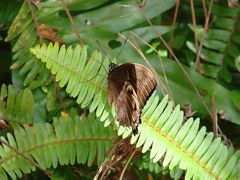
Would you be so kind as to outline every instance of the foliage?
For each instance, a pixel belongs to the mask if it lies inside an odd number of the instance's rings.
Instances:
[[[139,129],[139,134],[131,137],[131,144],[136,143],[136,147],[143,147],[142,151],[143,153],[150,150],[150,158],[155,162],[159,161],[163,157],[163,167],[169,166],[171,170],[179,164],[179,168],[187,171],[185,177],[187,179],[193,178],[208,179],[219,179],[234,178],[238,176],[239,166],[237,166],[237,161],[239,161],[239,151],[233,154],[233,149],[229,149],[221,143],[221,138],[214,139],[213,133],[206,133],[206,129],[204,126],[199,130],[199,119],[193,120],[193,118],[188,119],[185,123],[182,124],[183,118],[183,113],[177,105],[173,110],[173,106],[171,102],[167,103],[167,96],[160,102],[158,96],[152,96],[143,111],[142,119],[143,121]],[[124,139],[130,131],[120,127],[118,134],[123,136]],[[226,158],[219,158],[222,156]]]
[[[221,138],[213,139],[213,133],[206,134],[206,128],[202,127],[199,131],[199,119],[193,121],[192,117],[183,124],[183,113],[180,109],[180,105],[173,108],[173,103],[168,101],[167,95],[161,102],[158,96],[153,95],[143,110],[141,119],[142,123],[139,127],[139,134],[131,137],[131,144],[136,143],[136,148],[143,147],[142,152],[150,151],[150,158],[155,162],[159,161],[165,154],[163,165],[164,167],[168,166],[172,169],[179,164],[179,168],[186,170],[186,178],[204,178],[202,179],[217,178],[224,179],[228,177],[233,178],[237,177],[238,167],[234,165],[239,161],[239,152],[233,153],[231,148],[229,149],[221,143]],[[90,110],[92,106],[96,108],[102,107],[106,101],[99,99],[96,101],[94,96],[98,96],[106,99],[107,93],[100,88],[104,85],[103,78],[106,72],[104,72],[104,64],[100,64],[99,61],[102,62],[102,56],[100,52],[94,51],[87,62],[87,51],[86,47],[81,48],[78,45],[73,51],[71,46],[66,49],[64,45],[60,48],[58,44],[53,45],[50,43],[47,47],[44,43],[41,47],[37,46],[30,51],[35,54],[37,58],[40,58],[56,77],[59,82],[60,87],[67,85],[66,91],[74,97],[78,96],[76,101],[85,106],[84,101],[91,102]],[[126,127],[120,126],[118,130],[118,135],[122,135],[124,139],[131,133],[131,129]],[[223,155],[229,159],[218,158]],[[109,116],[106,112],[101,116]],[[76,64],[81,63],[81,66],[76,66]],[[79,97],[84,100],[79,101]],[[95,78],[88,78],[86,77],[97,77]],[[83,92],[87,92],[85,96]],[[90,70],[94,67],[95,70]],[[94,91],[99,92],[94,94]],[[95,76],[100,74],[102,76]]]
[[[234,65],[234,59],[238,56],[240,52],[239,53],[238,47],[240,43],[239,31],[240,31],[238,24],[239,24],[239,16],[240,8],[233,8],[229,9],[217,4],[215,4],[212,11],[213,19],[209,30],[204,37],[203,44],[203,49],[201,52],[200,56],[203,60],[200,67],[204,70],[204,75],[214,78],[218,78],[219,77],[229,83],[232,81],[232,77],[228,69],[237,69]],[[198,35],[198,40],[201,41],[203,30],[203,28],[199,28],[197,31]],[[188,42],[188,46],[192,51],[197,52],[192,42]]]
[[[94,163],[100,164],[103,162],[105,153],[111,146],[111,141],[115,138],[115,134],[111,128],[104,128],[99,121],[96,121],[94,115],[92,114],[85,118],[73,117],[62,118],[64,117],[55,118],[52,124],[46,123],[37,123],[32,126],[26,125],[22,127],[18,126],[14,128],[14,135],[8,133],[5,137],[1,136],[1,142],[6,142],[0,146],[1,179],[7,179],[6,172],[12,179],[16,179],[16,177],[21,177],[23,173],[29,173],[36,170],[35,164],[32,162],[37,162],[41,168],[45,169],[52,168],[56,168],[58,164],[63,165],[72,165],[76,163],[81,164],[86,164],[90,166]],[[10,149],[5,143],[12,147]],[[16,149],[21,153],[16,153]],[[97,157],[96,162],[95,162],[96,155]]]
[[[23,123],[30,122],[32,121],[34,112],[34,99],[31,91],[27,89],[16,94],[11,85],[7,87],[7,86],[3,84],[1,88],[1,92],[0,111],[0,118],[7,121],[11,121],[8,123],[13,124],[19,122]]]
[[[228,146],[226,138],[222,141],[218,134],[206,131],[212,130],[211,125],[215,115],[220,127],[223,123],[234,122],[229,135],[232,140],[239,135],[240,113],[239,64],[239,7],[228,8],[223,1],[215,2],[210,17],[208,32],[204,32],[204,9],[201,4],[205,2],[208,11],[210,1],[194,0],[194,8],[198,27],[192,25],[192,13],[189,1],[184,1],[180,4],[179,15],[176,24],[172,25],[173,12],[176,1],[151,0],[141,5],[136,1],[127,0],[119,1],[95,0],[90,2],[86,0],[74,0],[56,1],[48,0],[35,4],[29,0],[25,0],[11,26],[9,24],[17,10],[10,13],[11,3],[4,1],[0,3],[7,5],[0,12],[1,29],[9,28],[6,40],[12,44],[13,61],[11,66],[12,74],[12,85],[2,85],[0,98],[0,123],[5,123],[6,127],[1,134],[0,157],[0,179],[15,179],[25,176],[31,178],[37,169],[51,178],[77,177],[82,175],[81,170],[85,171],[95,177],[97,167],[100,174],[104,169],[102,163],[106,158],[115,159],[119,154],[108,157],[110,149],[114,149],[113,139],[116,144],[121,139],[128,138],[135,148],[135,152],[141,153],[141,158],[135,154],[130,163],[125,165],[132,170],[137,167],[136,173],[145,168],[144,172],[154,173],[158,179],[163,175],[168,175],[175,179],[185,178],[204,179],[234,179],[239,178],[240,166],[240,152],[234,149],[232,145]],[[160,89],[166,88],[171,90],[168,97],[157,89],[147,102],[141,114],[141,123],[137,136],[132,135],[130,128],[120,126],[114,120],[115,115],[114,108],[107,103],[107,83],[108,63],[117,59],[118,64],[131,61],[144,64],[143,59],[148,60],[155,70],[161,83]],[[164,35],[164,39],[168,40],[171,47],[174,51],[202,97],[201,101],[176,62],[171,60],[172,56],[159,39],[159,35]],[[201,38],[204,33],[203,47],[200,54],[202,75],[194,69],[197,52],[194,42],[201,43]],[[178,104],[182,106],[188,102],[191,104],[190,110],[197,111],[196,117],[201,116],[201,118],[187,117],[188,111],[183,112]],[[138,54],[134,48],[121,36],[123,35],[128,38],[142,53]],[[64,3],[70,12],[74,25],[67,15]],[[143,44],[144,40],[151,44],[150,48]],[[234,140],[232,144],[239,146],[239,140]],[[147,23],[146,18],[152,22],[152,27]],[[76,45],[83,40],[84,46]],[[108,167],[115,174],[114,167]],[[13,7],[19,9],[19,4]],[[160,57],[164,51],[164,58]],[[195,40],[193,33],[197,35]],[[202,106],[205,101],[206,107]]]
[[[53,44],[51,42],[47,47],[44,43],[41,47],[37,46],[31,50],[33,54],[43,62],[46,63],[46,67],[52,71],[50,72],[56,76],[56,81],[59,81],[59,86],[64,87],[67,83],[66,92],[68,93],[74,98],[76,98],[76,102],[81,105],[82,108],[86,107],[90,102],[89,112],[95,111],[98,118],[100,115],[100,120],[105,122],[105,126],[110,125],[110,120],[108,117],[111,111],[111,109],[108,104],[107,99],[106,85],[107,83],[106,79],[107,75],[106,68],[108,67],[104,67],[109,61],[108,59],[102,60],[102,56],[100,52],[95,51],[89,58],[88,56],[87,47],[80,48],[79,44],[74,50],[71,46],[66,49],[64,44],[60,49],[58,43]]]
[[[11,1],[1,1],[0,4],[0,30],[1,30],[9,28],[10,25],[17,14],[21,6],[21,3],[16,3],[10,0]]]

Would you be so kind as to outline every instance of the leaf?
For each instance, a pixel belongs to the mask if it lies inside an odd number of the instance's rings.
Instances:
[[[240,111],[240,91],[234,90],[235,91],[230,91],[230,97],[235,107]]]
[[[213,21],[210,25],[207,32],[204,35],[203,46],[200,53],[200,57],[203,59],[200,66],[204,73],[206,77],[216,78],[220,78],[226,82],[230,84],[233,76],[228,69],[233,66],[233,62],[238,55],[239,55],[239,51],[238,46],[239,46],[238,39],[239,29],[238,31],[237,25],[239,20],[238,16],[239,8],[227,8],[220,4],[222,3],[215,3],[212,11]],[[196,31],[197,35],[197,39],[200,41],[202,37],[203,31],[203,27],[198,27]],[[191,42],[187,42],[187,46],[192,52],[196,53],[195,45]],[[195,30],[191,25],[190,27],[193,31]]]
[[[111,110],[110,106],[108,105],[106,88],[107,82],[107,75],[105,70],[107,66],[108,60],[107,58],[103,59],[101,53],[95,50],[89,59],[88,55],[87,46],[81,48],[78,44],[73,51],[71,45],[66,49],[65,45],[60,47],[56,42],[54,45],[51,43],[47,46],[44,44],[31,49],[32,53],[43,62],[46,63],[46,67],[50,69],[52,73],[56,76],[56,80],[59,81],[60,88],[66,86],[66,92],[70,94],[74,98],[76,98],[76,102],[83,107],[90,105],[91,111],[96,110],[97,117],[101,117],[101,121],[105,121],[105,126],[109,125],[113,118],[110,116]]]
[[[166,97],[161,102],[157,95],[153,94],[147,103],[144,109],[141,117],[142,123],[139,127],[139,134],[131,136],[131,143],[136,143],[136,147],[147,147],[150,152],[150,158],[155,162],[156,162],[163,158],[163,166],[172,169],[178,165],[180,169],[186,170],[186,178],[197,178],[202,177],[215,179],[221,177],[225,179],[227,178],[231,179],[237,177],[234,173],[238,168],[237,163],[240,161],[239,156],[239,151],[234,153],[232,148],[228,148],[222,143],[220,138],[213,139],[213,133],[206,133],[206,127],[199,128],[200,119],[194,120],[192,118],[188,119],[185,123],[181,124],[183,121],[183,114],[178,107],[174,108],[162,102],[165,101]],[[166,105],[163,112],[158,114],[154,113],[164,104]],[[181,127],[176,123],[170,123],[173,117],[176,117],[178,123],[180,121]],[[129,130],[122,131],[120,126],[119,130],[121,131],[120,135],[124,135],[125,131]],[[175,135],[172,134],[172,129],[175,129]],[[218,158],[221,153],[224,158]],[[223,169],[226,173],[221,172]],[[171,128],[163,128],[169,126]],[[149,140],[151,145],[149,147]],[[169,106],[170,108],[170,115],[169,112]],[[153,121],[154,118],[158,119]],[[157,104],[153,103],[157,101]],[[168,102],[169,105],[172,102]],[[231,173],[234,176],[230,176]]]
[[[79,161],[79,157],[86,159],[89,166],[93,164],[93,160],[97,155],[100,160],[96,163],[101,164],[104,156],[106,152],[111,145],[112,141],[115,137],[114,131],[110,128],[104,128],[99,121],[96,121],[95,116],[91,113],[87,118],[83,119],[77,116],[74,118],[69,117],[69,118],[66,122],[61,118],[54,119],[53,125],[46,123],[39,123],[32,126],[24,125],[24,127],[17,126],[14,130],[14,135],[8,133],[6,139],[3,137],[0,139],[8,144],[17,149],[17,151],[22,152],[31,160],[39,164],[42,168],[46,169],[52,167],[56,168],[58,164],[65,165],[79,163],[86,163],[86,161]],[[0,146],[0,162],[1,166],[0,171],[1,176],[5,178],[7,173],[13,180],[21,177],[23,173],[29,173],[37,169],[23,157],[2,143]]]
[[[33,121],[34,107],[34,99],[32,93],[29,89],[26,89],[16,94],[11,85],[9,85],[7,90],[6,85],[2,85],[1,91],[0,114],[0,118],[1,118],[8,121],[9,119],[9,123],[13,125],[14,123],[19,122],[23,123],[24,122],[31,122]]]

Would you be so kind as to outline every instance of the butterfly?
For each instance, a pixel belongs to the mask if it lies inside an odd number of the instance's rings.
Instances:
[[[116,118],[120,125],[125,126],[132,127],[133,133],[135,136],[138,132],[138,126],[141,122],[140,116],[143,108],[147,100],[156,88],[157,82],[155,75],[147,68],[140,64],[134,63],[128,63],[117,66],[116,64],[110,62],[109,66],[108,81],[108,103],[111,105],[114,101],[116,116]]]

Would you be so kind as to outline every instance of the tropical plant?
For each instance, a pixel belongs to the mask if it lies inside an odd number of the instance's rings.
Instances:
[[[184,1],[179,4],[172,0],[155,0],[138,2],[129,0],[115,1],[61,0],[57,1],[47,0],[42,2],[25,0],[10,27],[8,27],[14,13],[7,18],[9,8],[0,12],[0,16],[5,18],[1,21],[3,29],[9,28],[6,40],[12,44],[12,85],[1,85],[0,114],[0,124],[2,129],[0,143],[0,179],[16,179],[27,176],[36,178],[43,177],[73,179],[78,176],[89,178],[104,178],[108,175],[122,178],[128,167],[141,177],[151,173],[153,177],[160,178],[162,174],[177,179],[184,177],[188,179],[237,179],[240,175],[240,151],[233,147],[239,145],[239,140],[235,138],[240,124],[239,99],[239,42],[239,7],[228,8],[225,2],[201,1]],[[107,102],[107,88],[108,64],[114,61],[118,64],[129,62],[144,63],[153,66],[160,85],[147,101],[141,114],[141,123],[138,128],[139,134],[133,135],[130,127],[119,126],[115,118],[115,107]],[[228,120],[235,125],[232,129],[231,144],[217,125],[228,122],[224,120]],[[187,18],[179,18],[171,25],[173,13],[170,9],[175,6],[175,12]],[[197,19],[198,25],[191,23],[192,17]],[[204,21],[209,18],[209,26],[204,27]],[[162,39],[169,40],[170,49]],[[199,67],[195,66],[196,59],[200,59]],[[176,52],[178,59],[173,55],[172,50]],[[213,124],[213,133],[209,124]]]

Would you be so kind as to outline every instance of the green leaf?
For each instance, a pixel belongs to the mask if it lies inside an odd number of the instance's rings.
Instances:
[[[230,97],[235,107],[240,111],[240,91],[236,90],[232,91],[230,91]]]
[[[46,123],[39,123],[32,126],[24,125],[24,127],[16,127],[13,135],[9,133],[7,134],[7,138],[1,137],[1,140],[5,142],[19,151],[24,153],[29,159],[39,164],[42,168],[46,169],[52,167],[56,168],[58,164],[65,165],[79,163],[86,163],[87,159],[89,167],[93,164],[93,160],[97,156],[101,157],[98,162],[98,165],[102,163],[104,155],[111,145],[112,141],[115,137],[114,131],[110,128],[105,128],[101,125],[100,121],[96,121],[95,116],[91,113],[87,118],[83,119],[77,116],[74,118],[69,117],[66,121],[62,118],[58,118],[54,119],[53,125]],[[0,170],[2,178],[6,178],[6,173],[13,179],[18,179],[15,177],[21,177],[23,173],[29,173],[37,169],[23,157],[2,143],[0,146],[0,162],[1,166]],[[76,161],[80,157],[85,161]],[[100,146],[101,150],[99,151]]]
[[[147,146],[150,153],[150,158],[155,162],[159,161],[162,157],[163,161],[163,165],[172,169],[178,165],[180,169],[186,170],[186,178],[195,178],[204,177],[208,179],[213,179],[221,177],[230,179],[236,177],[233,172],[238,169],[237,162],[239,162],[239,151],[234,153],[232,148],[227,148],[221,140],[220,138],[214,139],[213,137],[213,133],[206,133],[206,128],[204,127],[198,130],[200,121],[192,118],[188,119],[185,123],[181,124],[181,128],[175,128],[175,126],[180,126],[176,123],[169,123],[173,117],[177,116],[178,121],[183,122],[183,117],[181,112],[177,106],[174,110],[172,107],[166,122],[164,118],[161,118],[162,114],[168,114],[169,109],[168,106],[166,107],[159,117],[157,121],[153,122],[149,117],[149,113],[150,109],[156,110],[160,106],[163,104],[159,99],[157,95],[153,95],[147,103],[146,108],[144,108],[141,118],[143,123],[139,127],[139,133],[135,136],[131,136],[131,143],[135,142],[137,147],[143,147],[145,153]],[[175,136],[169,136],[168,128],[162,128],[167,126],[171,126],[170,129],[178,129]],[[118,134],[124,135],[124,131],[120,126]],[[160,121],[163,121],[163,126],[159,127]],[[219,155],[225,157],[219,159]],[[157,100],[157,106],[154,102]],[[153,110],[151,114],[156,113]],[[228,173],[222,173],[223,170]],[[168,104],[172,104],[169,101]],[[124,130],[128,132],[128,129]]]

